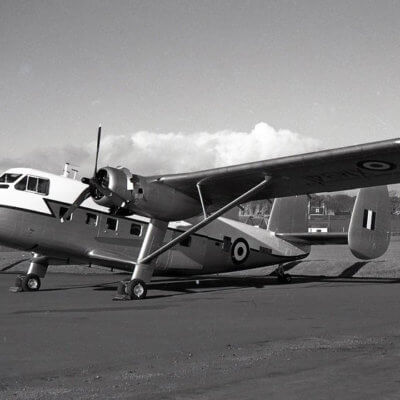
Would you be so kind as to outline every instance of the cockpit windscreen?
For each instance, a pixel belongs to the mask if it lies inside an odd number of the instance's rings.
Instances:
[[[9,173],[5,173],[1,176],[0,177],[0,183],[12,183],[16,181],[21,175],[22,174]]]

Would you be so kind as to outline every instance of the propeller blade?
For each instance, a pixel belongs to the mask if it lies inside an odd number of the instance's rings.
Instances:
[[[94,175],[92,176],[96,176],[98,163],[98,159],[100,146],[101,136],[101,124],[100,124],[98,129],[97,144],[96,156],[95,163]]]
[[[71,205],[61,218],[61,222],[64,222],[69,220],[72,214],[75,210],[77,208],[88,198],[89,198],[91,194],[90,195],[91,190],[90,187],[86,187],[88,188],[85,188]]]

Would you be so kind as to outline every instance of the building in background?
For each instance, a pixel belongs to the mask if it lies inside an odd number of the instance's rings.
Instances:
[[[308,232],[347,232],[350,224],[352,206],[353,202],[350,197],[345,195],[322,196],[314,195],[310,200],[308,210]],[[250,202],[243,205],[239,212],[238,219],[240,221],[263,229],[267,228],[272,202],[266,200],[264,201]],[[393,236],[400,236],[400,207],[397,196],[392,195],[391,198],[392,205],[391,230]]]

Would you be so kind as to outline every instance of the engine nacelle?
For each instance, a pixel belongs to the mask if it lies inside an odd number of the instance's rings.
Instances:
[[[201,206],[198,199],[194,199],[175,189],[159,181],[138,175],[132,175],[128,169],[123,168],[103,167],[96,174],[97,183],[104,188],[110,190],[111,194],[107,195],[97,190],[93,193],[93,198],[96,203],[102,206],[110,208],[113,211],[121,215],[126,215],[135,214],[167,221],[174,221],[189,218],[199,214],[201,211]]]
[[[134,213],[152,218],[155,218],[167,221],[174,221],[189,218],[198,215],[201,211],[201,206],[198,199],[195,199],[159,181],[143,177],[137,175],[133,175],[132,180],[134,187],[134,200],[129,204],[129,208],[134,211]]]
[[[99,170],[96,175],[96,179],[101,186],[113,192],[108,196],[96,190],[93,197],[94,201],[99,205],[113,209],[126,208],[127,205],[132,198],[133,194],[133,187],[130,180],[131,176],[129,170],[122,168],[104,167]]]

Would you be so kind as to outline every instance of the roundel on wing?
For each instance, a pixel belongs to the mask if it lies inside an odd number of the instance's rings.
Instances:
[[[373,160],[366,160],[368,161],[363,161],[358,163],[357,166],[367,170],[376,171],[386,171],[391,170],[396,168],[395,164],[383,161]]]
[[[235,264],[241,264],[245,262],[249,255],[250,251],[249,246],[246,240],[241,238],[240,238],[236,240],[235,240],[231,248],[231,255],[232,259]]]

